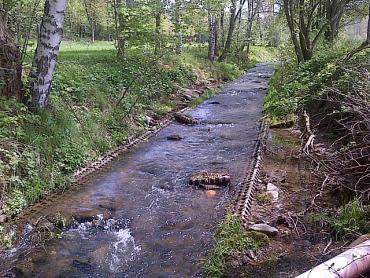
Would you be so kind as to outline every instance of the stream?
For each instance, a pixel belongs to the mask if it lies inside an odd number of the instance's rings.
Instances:
[[[272,66],[260,64],[235,81],[225,85],[222,93],[207,101],[187,113],[199,121],[199,125],[187,126],[174,122],[149,140],[126,152],[102,171],[91,176],[86,184],[62,195],[55,202],[45,205],[39,214],[53,214],[70,215],[79,221],[63,233],[61,238],[50,240],[41,248],[34,249],[20,255],[14,250],[1,260],[12,267],[4,277],[201,277],[203,265],[214,242],[214,235],[217,225],[222,219],[225,213],[224,208],[229,196],[229,189],[225,188],[218,191],[205,191],[188,185],[190,175],[204,171],[220,170],[229,172],[231,177],[231,186],[235,186],[241,181],[244,168],[249,159],[257,136],[259,125],[258,121],[262,115],[263,99],[267,89],[267,80],[272,74]],[[177,141],[167,140],[168,135],[179,135],[184,139]]]

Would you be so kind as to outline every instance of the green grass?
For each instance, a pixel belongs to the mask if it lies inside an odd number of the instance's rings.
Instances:
[[[370,222],[370,206],[363,205],[358,199],[354,199],[346,204],[341,206],[336,212],[335,214],[321,213],[312,213],[308,216],[312,223],[319,225],[321,227],[324,222],[332,234],[337,240],[342,240],[351,238],[355,238],[361,235],[369,232]]]
[[[259,193],[256,197],[256,200],[261,204],[270,204],[273,200],[273,198],[271,194],[267,192],[261,192],[263,193]]]
[[[220,93],[221,89],[219,88],[213,88],[208,90],[198,97],[192,100],[190,104],[191,107],[195,107],[199,105],[205,101],[215,96]]]
[[[337,217],[330,218],[329,222],[333,232],[337,238],[344,238],[352,235],[356,235],[356,236],[367,233],[369,232],[370,224],[370,206],[366,206],[362,205],[360,201],[355,199],[341,207],[336,216]]]
[[[90,40],[86,40],[84,41],[63,41],[61,45],[61,53],[73,52],[78,51],[88,52],[95,51],[116,51],[115,48],[114,42],[102,41],[95,41],[93,44]]]
[[[222,223],[218,227],[215,238],[215,246],[211,252],[208,260],[205,266],[205,270],[207,277],[217,278],[226,277],[228,269],[228,260],[233,256],[241,255],[248,250],[255,251],[264,245],[268,243],[269,240],[267,236],[263,234],[252,232],[246,232],[242,226],[238,217],[230,214],[228,214]]]

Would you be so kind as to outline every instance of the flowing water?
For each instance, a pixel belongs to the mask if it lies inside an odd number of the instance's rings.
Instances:
[[[49,241],[43,247],[19,256],[15,250],[4,261],[13,263],[12,270],[6,275],[20,277],[202,277],[202,266],[212,245],[215,228],[224,215],[224,206],[228,198],[228,189],[217,191],[204,191],[188,185],[189,177],[193,174],[201,171],[224,170],[230,172],[233,187],[243,178],[242,174],[247,161],[251,158],[251,154],[258,131],[258,121],[262,114],[262,105],[267,86],[267,77],[271,75],[272,69],[267,65],[259,65],[239,79],[226,85],[223,92],[189,112],[191,116],[199,120],[201,124],[190,126],[174,123],[164,129],[154,137],[121,156],[106,169],[90,178],[87,184],[63,195],[51,204],[46,205],[40,213],[70,215],[79,220],[68,230],[64,232],[62,238]],[[180,135],[183,139],[179,141],[166,140],[168,135]]]

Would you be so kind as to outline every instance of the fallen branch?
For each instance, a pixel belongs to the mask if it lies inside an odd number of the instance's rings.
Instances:
[[[302,144],[303,146],[303,142],[304,136],[307,132],[309,136],[307,140],[302,149],[302,151],[309,155],[310,151],[310,150],[314,150],[314,145],[315,135],[311,128],[310,119],[310,118],[306,110],[305,110],[303,114],[305,121],[306,128],[306,132],[302,135]]]

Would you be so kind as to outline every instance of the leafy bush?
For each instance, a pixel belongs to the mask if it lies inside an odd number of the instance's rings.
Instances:
[[[242,73],[242,72],[236,65],[227,63],[225,62],[215,62],[215,68],[216,76],[220,79],[225,80],[223,81],[233,80],[239,77]]]
[[[274,75],[271,79],[269,85],[269,91],[264,104],[265,111],[272,122],[285,122],[290,120],[303,109],[307,109],[313,98],[319,95],[322,88],[340,78],[338,74],[338,64],[344,57],[347,49],[341,48],[331,49],[323,49],[317,52],[315,56],[309,61],[300,65],[293,63],[286,63],[278,67]]]
[[[20,213],[27,204],[27,201],[25,197],[23,192],[18,189],[15,189],[11,194],[9,197],[9,201],[10,200],[7,205],[6,209],[12,211],[10,212]]]

